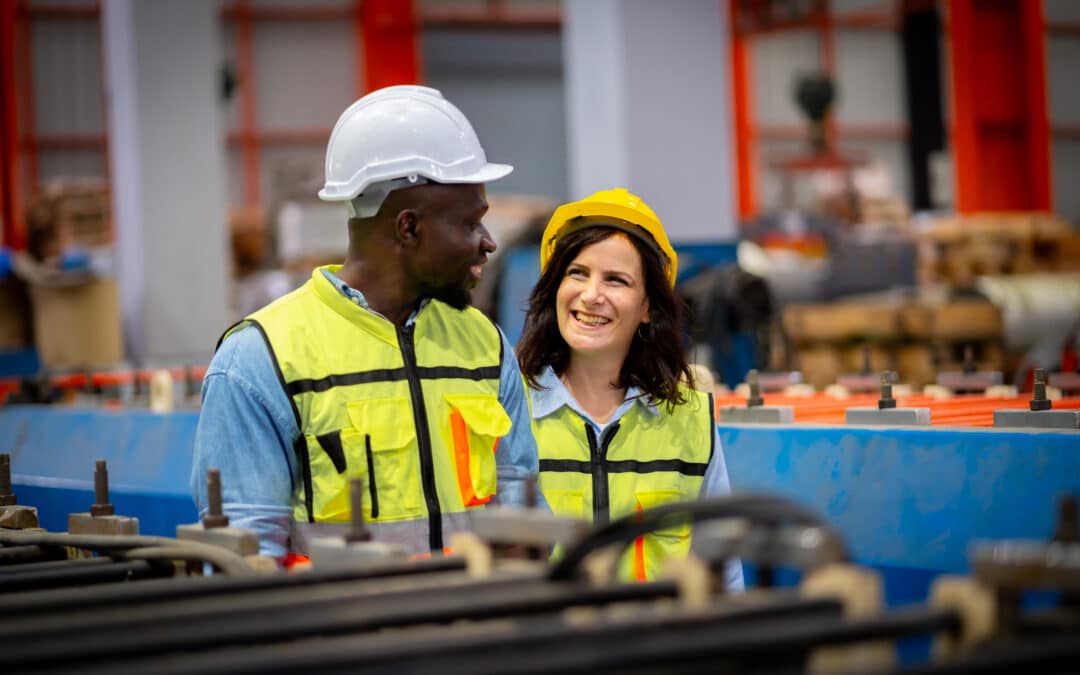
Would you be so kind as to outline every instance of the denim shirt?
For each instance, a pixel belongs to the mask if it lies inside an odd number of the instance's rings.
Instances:
[[[542,389],[529,389],[533,419],[540,419],[555,413],[565,405],[590,426],[598,438],[606,427],[617,422],[636,405],[641,407],[648,415],[661,415],[662,411],[635,387],[628,387],[624,401],[605,424],[598,423],[581,407],[561,380],[549,365],[536,380]],[[730,494],[731,491],[718,429],[714,428],[714,452],[705,473],[699,497],[710,497]],[[725,581],[728,590],[742,590],[744,586],[742,568],[738,561],[732,561],[726,568]]]
[[[302,473],[291,448],[300,431],[266,345],[258,331],[246,327],[228,336],[210,362],[202,387],[203,404],[196,432],[191,482],[192,493],[201,516],[207,513],[206,473],[211,467],[221,470],[223,510],[231,526],[251,529],[260,536],[260,554],[281,558],[288,553],[293,510],[292,495]],[[514,352],[500,329],[503,351],[500,375],[499,400],[513,423],[510,431],[499,444],[496,453],[498,491],[493,503],[524,504],[524,479],[538,475],[538,455],[529,417],[528,402]],[[362,294],[325,269],[322,273],[361,311],[371,311]],[[406,322],[412,325],[423,304]],[[541,497],[539,507],[547,508]]]

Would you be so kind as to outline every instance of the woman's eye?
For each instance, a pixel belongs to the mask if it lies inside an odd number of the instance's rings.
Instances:
[[[567,272],[567,276],[575,278],[584,278],[587,276],[584,270],[578,269],[572,269]]]

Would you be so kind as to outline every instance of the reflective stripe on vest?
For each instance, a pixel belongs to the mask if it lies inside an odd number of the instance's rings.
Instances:
[[[337,523],[350,521],[349,481],[359,478],[365,480],[364,518],[373,522],[427,521],[427,541],[422,543],[423,551],[443,549],[442,515],[484,506],[497,488],[494,450],[498,439],[509,431],[511,422],[498,400],[502,341],[494,324],[475,308],[458,311],[438,301],[428,301],[411,327],[401,328],[343,296],[317,268],[305,285],[251,315],[242,324],[257,327],[265,338],[301,431],[293,447],[301,469],[302,483],[293,487],[294,520]],[[328,266],[335,273],[341,266]]]
[[[616,423],[608,426],[597,439],[590,426],[576,413],[564,406],[550,415],[533,421],[539,449],[539,484],[554,514],[585,519],[599,525],[661,504],[696,499],[700,494],[706,470],[714,452],[715,428],[712,396],[689,390],[682,390],[688,401],[670,414],[661,406],[659,416],[636,404]],[[689,551],[691,529],[688,525],[655,532],[636,542],[619,562],[619,576],[623,579],[655,579],[665,558],[686,556]]]

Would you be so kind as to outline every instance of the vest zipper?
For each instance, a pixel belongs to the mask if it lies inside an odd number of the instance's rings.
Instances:
[[[371,505],[371,519],[374,520],[378,518],[379,509],[378,506],[378,493],[375,476],[373,452],[371,446],[371,437],[368,433],[365,437],[366,460],[368,473],[368,486]]]
[[[428,512],[429,526],[429,544],[432,552],[441,552],[443,548],[442,518],[436,486],[429,428],[420,380],[417,369],[413,331],[413,326],[397,326],[396,329],[401,348],[410,391],[417,438],[420,463],[421,482]]]
[[[587,421],[584,425],[590,450],[593,499],[593,526],[597,527],[608,524],[610,517],[610,507],[608,481],[606,465],[606,453],[611,441],[619,429],[619,422],[608,427],[602,432],[598,444],[594,431]]]

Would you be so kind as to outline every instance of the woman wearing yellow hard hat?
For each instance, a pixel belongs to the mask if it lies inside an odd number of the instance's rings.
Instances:
[[[598,525],[657,505],[729,493],[730,487],[715,423],[711,395],[695,391],[682,344],[682,306],[674,292],[678,260],[658,217],[645,202],[625,189],[616,187],[558,207],[546,227],[541,244],[541,277],[531,293],[523,334],[517,349],[522,372],[528,383],[540,459],[540,488],[555,514],[583,518]],[[618,576],[626,581],[656,579],[665,558],[686,556],[690,546],[690,527],[658,531],[638,539],[619,561]],[[729,588],[742,588],[741,566],[730,564],[727,579]]]

